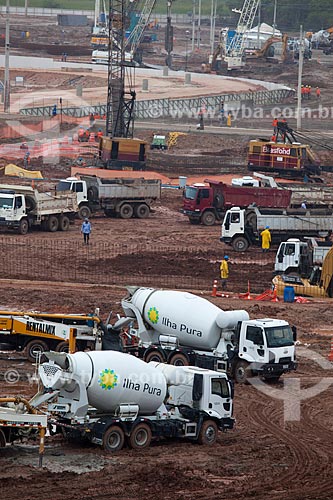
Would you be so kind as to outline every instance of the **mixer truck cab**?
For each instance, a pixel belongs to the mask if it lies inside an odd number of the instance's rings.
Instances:
[[[233,375],[238,382],[244,382],[248,378],[254,375],[258,375],[267,380],[278,380],[282,374],[296,369],[297,365],[295,359],[295,340],[293,332],[290,326],[286,321],[268,318],[245,321],[237,327],[234,340],[236,361],[233,365]]]
[[[226,372],[239,383],[245,383],[250,375],[259,375],[266,379],[278,379],[283,373],[296,369],[294,342],[291,329],[287,322],[274,319],[250,320],[248,313],[244,310],[224,311],[204,298],[185,292],[147,288],[128,287],[129,295],[121,301],[125,316],[121,323],[130,325],[128,335],[135,337],[136,342],[131,342],[127,352],[132,352],[135,343],[138,356],[148,362],[152,361],[179,366],[192,365],[220,372]]]
[[[114,351],[93,351],[71,354],[50,352],[45,355],[50,360],[39,367],[39,373],[43,388],[29,402],[33,409],[48,403],[48,414],[56,424],[55,430],[69,436],[81,436],[95,444],[100,445],[108,452],[118,451],[127,443],[131,448],[140,449],[148,447],[152,439],[162,438],[185,438],[202,444],[211,445],[215,443],[219,430],[225,431],[233,428],[233,387],[226,374],[191,366],[177,367],[157,362],[148,364],[134,356]]]

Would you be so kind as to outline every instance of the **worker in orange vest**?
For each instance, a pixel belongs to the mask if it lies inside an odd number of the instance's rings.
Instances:
[[[97,133],[97,137],[98,139],[102,137],[103,137],[103,133],[101,129],[99,129]]]
[[[276,142],[276,138],[277,139],[275,134],[274,133],[271,137],[271,142]]]
[[[319,87],[316,87],[316,96],[318,100],[321,98],[321,91]]]
[[[305,88],[303,84],[301,87],[301,100],[304,100],[305,96]]]
[[[85,131],[83,127],[80,127],[78,131],[78,138],[79,142],[83,142],[84,141]]]
[[[276,134],[278,125],[278,119],[276,118],[274,118],[272,124],[274,132],[274,134]]]

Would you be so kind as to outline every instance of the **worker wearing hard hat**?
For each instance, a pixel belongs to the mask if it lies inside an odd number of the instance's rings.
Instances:
[[[226,254],[221,262],[220,266],[221,286],[222,290],[226,290],[227,288],[227,283],[229,275],[229,273],[228,262],[229,258]]]
[[[269,228],[269,226],[265,226],[267,227],[260,233],[262,240],[261,246],[264,253],[268,252],[271,244],[271,234]]]

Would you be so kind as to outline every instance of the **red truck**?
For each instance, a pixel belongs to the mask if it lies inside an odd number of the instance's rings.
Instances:
[[[245,208],[254,202],[258,208],[287,208],[290,204],[292,191],[288,190],[269,187],[237,186],[228,185],[222,182],[209,180],[204,181],[210,185],[203,184],[194,184],[185,188],[183,199],[183,207],[182,212],[188,216],[191,224],[203,224],[207,226],[212,226],[217,221],[222,221],[226,210],[234,206]]]

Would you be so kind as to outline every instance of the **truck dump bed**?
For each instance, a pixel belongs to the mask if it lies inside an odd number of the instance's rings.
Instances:
[[[32,212],[41,215],[56,214],[60,213],[77,212],[78,208],[76,194],[71,192],[70,191],[55,195],[54,194],[40,193],[36,191],[35,193],[36,205]]]
[[[215,197],[223,197],[223,208],[227,209],[233,207],[233,206],[246,207],[253,203],[255,203],[257,207],[274,208],[286,208],[289,206],[292,194],[291,191],[277,188],[267,187],[239,186],[235,186],[216,181],[206,180],[210,185],[214,192]],[[215,200],[216,203],[217,198]]]
[[[14,193],[24,195],[29,213],[40,216],[52,214],[56,214],[72,212],[77,212],[78,209],[76,193],[69,191],[64,191],[60,193],[46,193],[40,192],[31,186],[0,184],[0,190],[8,190]]]
[[[86,181],[87,186],[96,186],[98,189],[98,193],[99,199],[113,199],[117,198],[126,199],[144,198],[159,199],[161,195],[161,183],[160,179],[128,178],[102,179],[92,176],[81,176],[82,180]]]
[[[263,228],[269,225],[270,231],[307,232],[323,232],[331,230],[333,226],[333,216],[321,215],[323,216],[315,215],[317,216],[305,215],[261,215],[257,214],[257,229]]]

